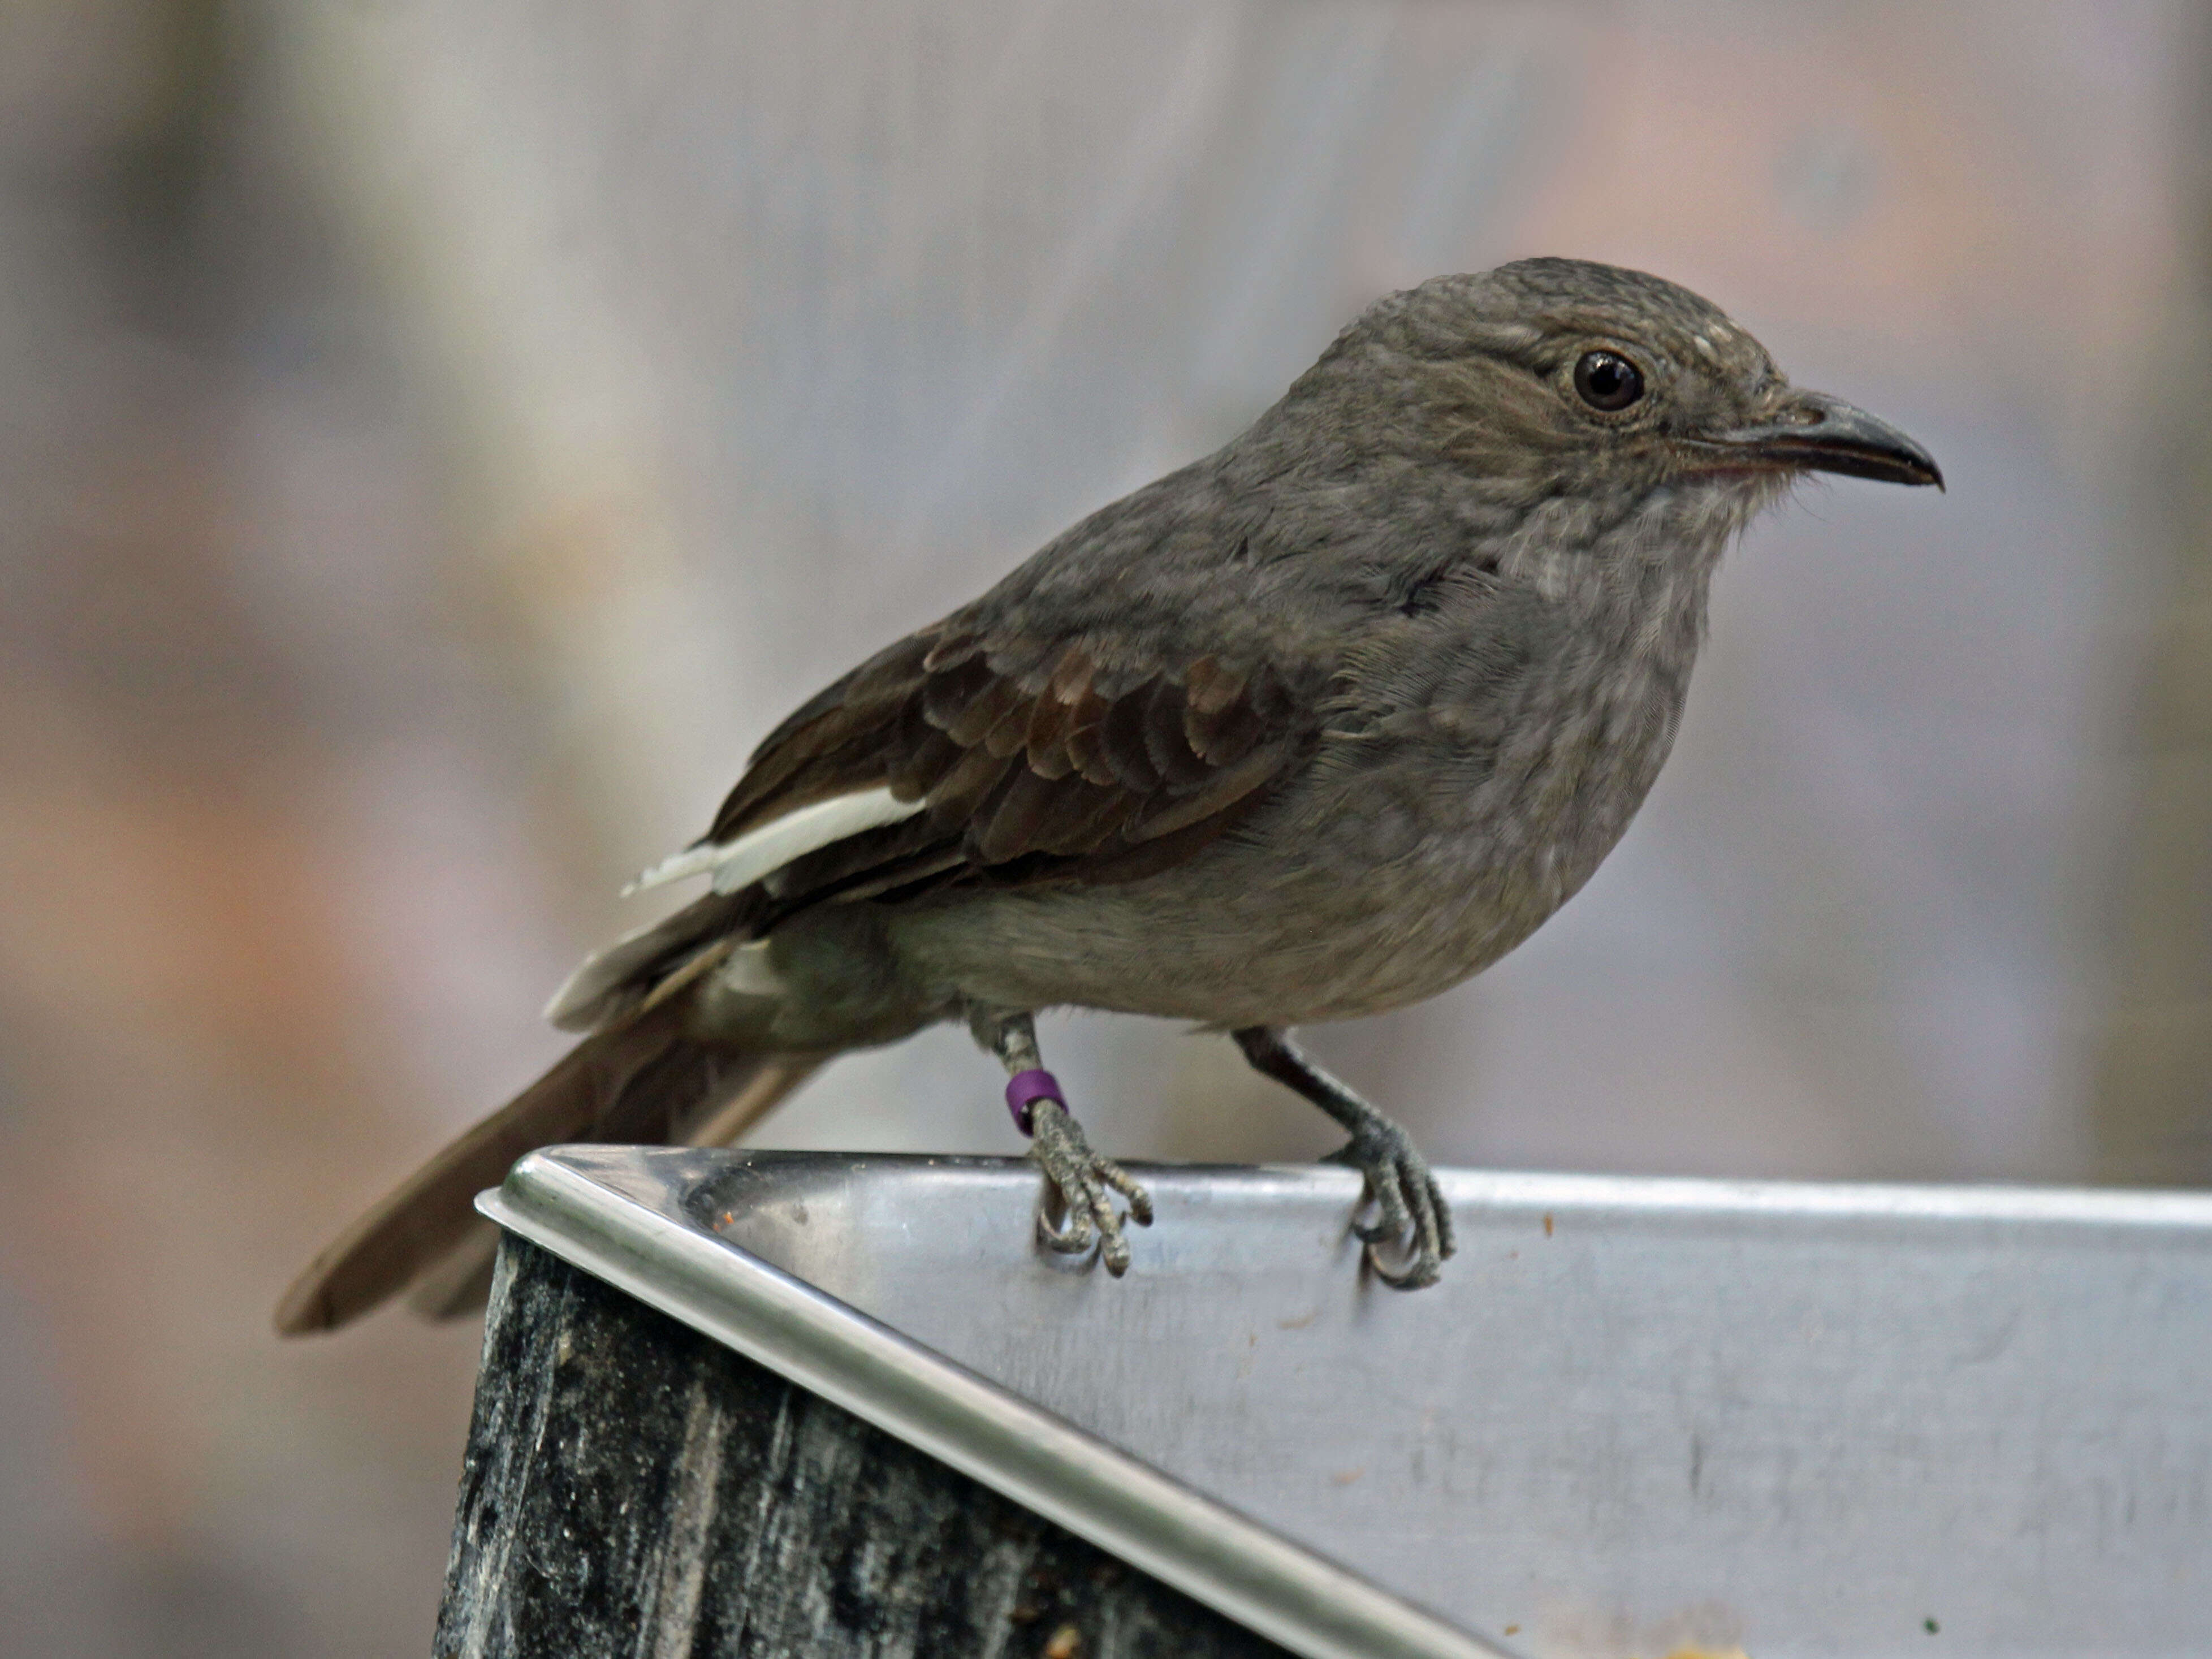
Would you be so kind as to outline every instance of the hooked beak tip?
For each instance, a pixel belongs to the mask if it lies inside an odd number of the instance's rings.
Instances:
[[[1717,447],[1759,465],[1804,471],[1822,471],[1917,487],[1931,485],[1947,493],[1941,467],[1925,448],[1893,425],[1839,399],[1811,392],[1800,394],[1777,420],[1729,434]]]

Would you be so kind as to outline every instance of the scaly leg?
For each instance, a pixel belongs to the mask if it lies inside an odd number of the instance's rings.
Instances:
[[[1031,1014],[972,1008],[969,1024],[977,1041],[999,1056],[1010,1075],[1007,1098],[1018,1127],[1033,1137],[1030,1152],[1060,1195],[1067,1216],[1065,1227],[1056,1227],[1041,1212],[1037,1225],[1042,1243],[1059,1254],[1082,1254],[1097,1242],[1108,1273],[1117,1278],[1127,1272],[1131,1255],[1122,1231],[1122,1218],[1111,1204],[1109,1191],[1121,1194],[1127,1203],[1127,1215],[1141,1225],[1150,1225],[1153,1210],[1147,1193],[1116,1164],[1094,1152],[1060,1097],[1059,1082],[1042,1067]]]
[[[1429,1165],[1405,1129],[1310,1060],[1277,1027],[1255,1026],[1236,1030],[1232,1035],[1251,1066],[1321,1108],[1351,1133],[1351,1141],[1328,1159],[1360,1169],[1380,1216],[1374,1224],[1352,1229],[1366,1245],[1366,1258],[1379,1278],[1396,1289],[1417,1289],[1437,1282],[1443,1261],[1455,1254],[1449,1207]],[[1384,1242],[1399,1242],[1406,1265],[1395,1272],[1383,1266],[1376,1248]]]

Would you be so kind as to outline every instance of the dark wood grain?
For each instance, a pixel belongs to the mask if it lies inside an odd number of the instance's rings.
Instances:
[[[894,1438],[522,1241],[502,1243],[435,1649],[441,1659],[631,1655],[662,1659],[782,1659],[799,1656],[880,1659],[1255,1659],[1285,1651]]]

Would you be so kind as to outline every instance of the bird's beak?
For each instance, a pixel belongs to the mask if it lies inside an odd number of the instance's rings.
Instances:
[[[1820,392],[1796,392],[1772,421],[1735,430],[1698,447],[1723,459],[1721,465],[1823,471],[1916,486],[1944,486],[1940,468],[1927,450],[1897,428],[1855,406]]]

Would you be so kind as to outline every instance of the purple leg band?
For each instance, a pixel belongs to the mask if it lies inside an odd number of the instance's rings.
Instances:
[[[1042,1069],[1029,1069],[1015,1074],[1006,1085],[1006,1098],[1016,1126],[1024,1136],[1033,1134],[1033,1104],[1040,1099],[1049,1099],[1059,1104],[1065,1104],[1060,1085],[1050,1072]]]

